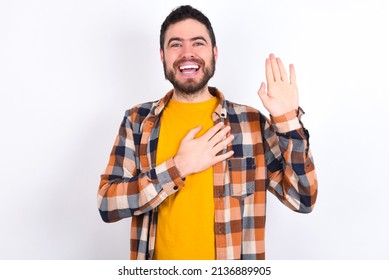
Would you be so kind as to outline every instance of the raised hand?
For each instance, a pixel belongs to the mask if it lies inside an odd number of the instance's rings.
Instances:
[[[266,85],[263,81],[259,90],[258,89],[258,94],[263,104],[272,116],[279,116],[294,110],[298,108],[299,104],[298,97],[298,91],[296,83],[296,78],[294,66],[291,63],[289,66],[290,78],[288,78],[288,74],[280,58],[274,56],[274,54],[270,54],[266,61],[265,70],[266,68],[267,92],[266,89]]]
[[[174,158],[175,164],[181,177],[183,178],[190,174],[198,173],[212,166],[217,163],[226,159],[232,156],[233,150],[219,155],[216,155],[221,151],[233,140],[234,136],[230,135],[226,137],[228,132],[230,131],[230,127],[223,127],[224,123],[220,122],[208,130],[205,134],[198,138],[195,138],[196,134],[200,132],[201,126],[196,127],[190,130],[186,136],[182,139],[177,153]]]

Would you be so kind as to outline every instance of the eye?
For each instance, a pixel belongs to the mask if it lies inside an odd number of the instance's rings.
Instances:
[[[175,42],[177,43],[173,43],[169,46],[172,48],[177,48],[181,46],[181,43]]]
[[[195,43],[194,41],[194,46],[204,46],[205,44],[204,43],[200,41],[196,41]]]

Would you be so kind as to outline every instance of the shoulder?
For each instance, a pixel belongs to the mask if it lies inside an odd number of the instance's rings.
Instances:
[[[125,118],[129,119],[132,122],[142,122],[145,118],[151,114],[157,105],[159,101],[158,100],[156,101],[152,101],[139,104],[136,105],[129,109],[125,111]]]
[[[241,104],[228,100],[226,100],[227,107],[233,109],[237,110],[238,111],[255,112],[260,113],[259,110],[247,105]]]
[[[234,118],[241,122],[242,121],[250,121],[259,120],[264,121],[266,118],[259,110],[253,107],[247,105],[241,104],[227,100],[226,101],[226,107],[229,118]]]

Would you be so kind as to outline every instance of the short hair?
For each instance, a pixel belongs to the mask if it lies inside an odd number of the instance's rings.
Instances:
[[[184,5],[178,7],[171,12],[166,18],[164,22],[163,22],[161,26],[160,37],[160,46],[161,50],[164,50],[165,33],[169,26],[178,22],[188,19],[193,19],[205,25],[208,31],[209,35],[211,39],[212,47],[216,47],[216,40],[215,36],[210,20],[200,11],[196,9],[189,5]]]

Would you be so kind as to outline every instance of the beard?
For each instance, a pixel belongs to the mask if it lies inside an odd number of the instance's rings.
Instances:
[[[166,63],[164,60],[163,64],[165,78],[170,81],[176,91],[183,94],[191,95],[203,90],[207,85],[209,80],[214,76],[215,70],[215,58],[212,54],[212,59],[210,65],[206,68],[204,60],[196,58],[180,60],[173,63],[173,69],[167,70]],[[203,76],[200,81],[196,82],[195,79],[190,78],[183,82],[178,81],[175,76],[175,69],[178,69],[178,65],[183,62],[188,60],[193,61],[198,63],[201,67],[198,71],[203,71]]]

